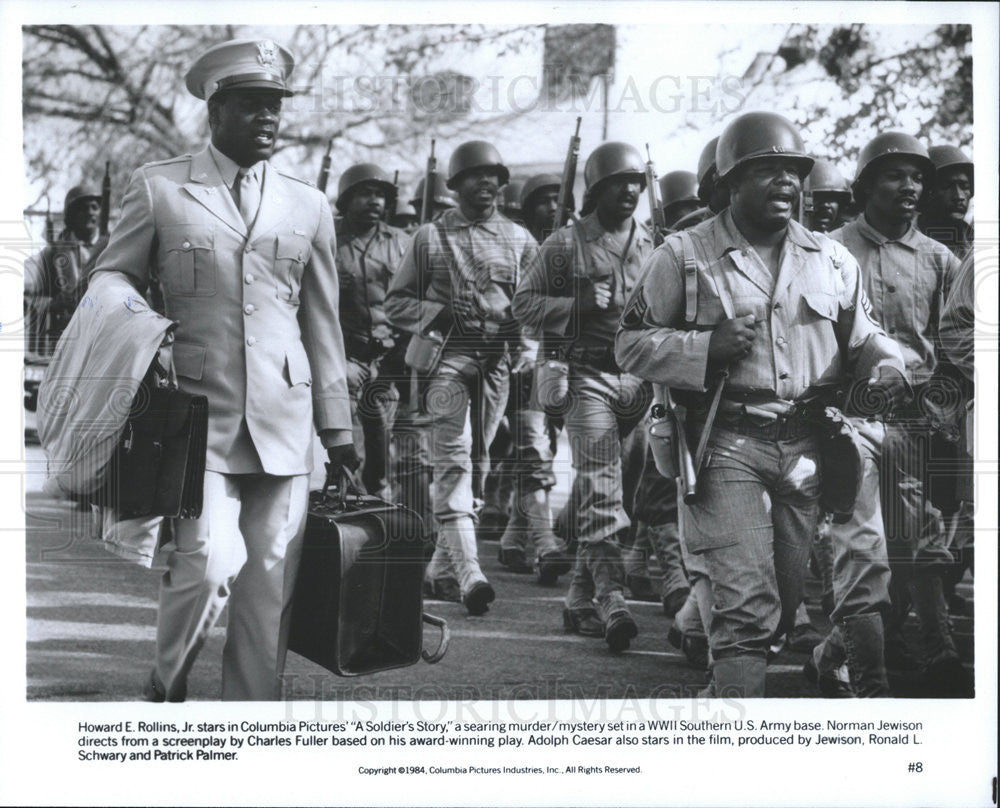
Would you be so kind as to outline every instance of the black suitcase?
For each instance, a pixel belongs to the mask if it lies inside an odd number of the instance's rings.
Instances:
[[[353,676],[417,664],[421,658],[432,664],[440,660],[447,650],[449,635],[445,620],[423,613],[422,585],[424,564],[423,531],[421,520],[413,511],[372,496],[362,495],[346,480],[334,490],[311,491],[301,561],[295,587],[289,649],[341,676]],[[434,625],[441,630],[441,641],[435,653],[423,651],[423,623]]]

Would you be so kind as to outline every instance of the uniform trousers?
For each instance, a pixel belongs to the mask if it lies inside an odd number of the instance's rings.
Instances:
[[[184,690],[187,674],[227,601],[230,607],[223,655],[222,698],[226,700],[278,700],[281,696],[281,676],[284,668],[291,612],[291,599],[300,556],[308,501],[309,475],[227,474],[206,470],[203,513],[199,519],[174,519],[172,525],[173,545],[161,583],[157,627],[156,672],[166,688],[168,699]]]
[[[813,430],[807,428],[783,438],[767,437],[768,425],[761,424],[760,430],[731,428],[717,422],[709,440],[707,460],[698,481],[698,500],[685,507],[684,537],[688,550],[703,557],[711,584],[713,603],[710,631],[710,646],[714,660],[743,656],[765,657],[776,632],[793,628],[796,609],[802,600],[806,563],[819,515],[820,473],[819,439]]]

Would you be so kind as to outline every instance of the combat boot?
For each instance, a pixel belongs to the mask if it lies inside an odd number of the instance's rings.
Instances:
[[[515,510],[522,513],[527,526],[527,534],[535,548],[534,568],[538,582],[547,585],[554,584],[560,575],[569,572],[571,565],[566,553],[564,544],[552,530],[552,519],[549,504],[549,492],[545,489],[537,489],[520,497]]]
[[[424,576],[424,596],[431,599],[442,600],[453,602],[461,602],[461,594],[457,579],[457,574],[449,556],[448,549],[440,543],[435,546],[433,554],[426,568]]]
[[[470,516],[461,516],[439,523],[439,535],[441,543],[447,547],[450,558],[456,570],[462,597],[462,601],[470,615],[480,615],[488,611],[489,605],[495,598],[495,593],[482,571],[478,562],[478,554],[474,524]]]
[[[661,525],[649,526],[648,533],[650,542],[659,562],[663,576],[660,599],[666,617],[673,618],[685,603],[690,592],[690,587],[683,566],[678,527],[676,523],[666,523]]]
[[[528,518],[520,502],[516,501],[500,539],[500,546],[498,552],[498,559],[502,565],[512,572],[523,574],[532,573],[532,567],[528,562],[525,550],[529,534],[529,525]]]
[[[654,585],[648,569],[648,564],[651,548],[648,525],[643,522],[637,522],[635,527],[630,546],[626,547],[622,553],[622,561],[625,574],[625,583],[633,600],[648,602],[655,602],[659,599],[656,594]]]
[[[877,614],[864,614],[845,617],[842,622],[842,628],[847,654],[847,663],[854,695],[861,698],[884,697],[889,696],[889,688],[884,658],[884,633],[881,616]]]
[[[765,657],[750,655],[740,655],[714,660],[712,667],[711,695],[721,698],[763,698],[765,694],[766,662]]]
[[[587,568],[594,582],[596,600],[605,624],[605,640],[612,652],[619,653],[628,649],[631,639],[638,635],[638,629],[624,598],[624,570],[619,549],[613,542],[606,540],[594,543],[582,543],[578,549],[578,555],[582,555]]]

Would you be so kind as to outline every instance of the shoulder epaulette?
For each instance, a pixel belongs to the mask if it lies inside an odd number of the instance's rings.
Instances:
[[[149,168],[169,165],[186,161],[193,159],[193,155],[189,153],[158,161],[155,161],[147,163],[142,166],[144,169]]]
[[[275,169],[279,175],[287,179],[293,180],[309,187],[317,190],[315,183],[308,181],[282,171]]]

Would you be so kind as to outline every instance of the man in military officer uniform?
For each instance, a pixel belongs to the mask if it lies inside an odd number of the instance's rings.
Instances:
[[[817,160],[804,185],[804,194],[810,213],[809,226],[814,232],[827,233],[840,227],[843,223],[846,210],[851,201],[851,192],[847,182],[831,161]]]
[[[186,74],[188,91],[207,102],[211,142],[202,152],[140,167],[132,177],[123,201],[122,215],[94,271],[122,273],[141,291],[152,281],[162,288],[166,316],[178,322],[172,354],[181,390],[207,396],[209,406],[207,463],[202,517],[173,520],[171,549],[160,589],[155,663],[144,692],[149,701],[184,700],[187,676],[199,650],[228,601],[229,614],[222,670],[223,699],[270,700],[280,698],[292,591],[304,530],[314,424],[334,466],[356,467],[339,314],[333,219],[325,196],[308,185],[278,172],[267,161],[274,149],[283,97],[290,95],[287,83],[294,64],[292,54],[272,41],[234,40],[209,48]]]
[[[485,141],[469,141],[456,148],[449,162],[448,187],[456,192],[460,204],[419,229],[391,285],[384,305],[393,325],[420,337],[435,332],[445,339],[442,355],[429,380],[423,404],[431,420],[431,448],[434,470],[434,512],[438,527],[438,550],[431,562],[432,570],[454,565],[463,602],[470,614],[484,614],[496,596],[478,564],[475,530],[477,498],[481,504],[484,479],[489,467],[487,452],[506,404],[512,353],[520,352],[520,330],[511,313],[510,300],[523,268],[533,260],[538,248],[528,232],[497,212],[496,201],[500,188],[508,182],[509,173],[496,149]]]
[[[776,114],[746,113],[728,124],[717,144],[717,171],[730,192],[730,207],[713,219],[668,238],[646,263],[642,281],[630,298],[617,339],[616,357],[623,368],[670,388],[688,405],[689,444],[696,448],[711,410],[708,391],[723,391],[698,478],[696,502],[684,506],[684,538],[690,551],[704,558],[713,596],[710,635],[715,696],[763,697],[767,650],[775,634],[790,627],[801,598],[806,558],[819,515],[820,477],[820,434],[808,406],[827,385],[855,373],[896,395],[889,371],[903,367],[897,347],[868,316],[858,265],[842,246],[806,230],[792,218],[802,181],[813,165],[793,124]]]
[[[959,270],[959,260],[942,244],[920,233],[915,224],[923,190],[934,185],[934,165],[924,145],[906,133],[888,132],[877,136],[862,149],[853,186],[855,201],[863,207],[863,214],[830,236],[846,246],[859,263],[873,314],[901,347],[907,380],[914,390],[914,402],[875,413],[885,420],[883,440],[874,440],[873,461],[878,465],[885,535],[892,574],[890,592],[894,613],[888,625],[889,640],[899,641],[901,624],[909,610],[910,597],[918,617],[925,660],[925,684],[934,695],[969,695],[972,681],[961,663],[948,624],[941,577],[954,561],[947,547],[940,514],[929,499],[928,454],[933,428],[928,419],[928,402],[934,398],[931,381],[939,362],[938,318]],[[850,543],[850,524],[834,527],[834,545]]]
[[[362,459],[362,481],[368,493],[388,498],[388,441],[398,397],[392,382],[406,374],[401,353],[396,343],[396,335],[384,310],[384,298],[392,278],[410,243],[410,237],[402,231],[384,223],[385,209],[394,207],[396,188],[386,173],[375,164],[361,163],[349,167],[339,179],[336,208],[343,215],[336,220],[337,253],[336,262],[340,293],[340,318],[347,360],[347,382],[351,399],[355,447]]]
[[[64,209],[65,227],[54,242],[48,245],[25,263],[24,289],[24,302],[26,319],[26,350],[31,353],[49,357],[78,304],[86,292],[88,275],[107,243],[107,236],[100,236],[101,195],[82,186],[75,186],[66,194]]]
[[[971,251],[974,239],[974,229],[966,220],[970,203],[974,194],[974,165],[960,148],[948,145],[929,147],[928,154],[935,167],[934,182],[927,195],[926,210],[920,215],[918,223],[921,232],[944,244],[961,260]]]
[[[535,335],[542,338],[545,353],[558,349],[569,362],[569,394],[565,422],[572,449],[578,499],[576,515],[577,557],[563,615],[567,629],[589,636],[603,636],[612,652],[624,651],[638,630],[623,596],[624,573],[618,540],[629,531],[631,509],[645,454],[645,435],[639,425],[651,401],[650,386],[618,367],[613,356],[613,340],[624,302],[638,278],[641,264],[652,251],[652,239],[633,215],[645,182],[645,166],[636,148],[624,143],[607,141],[589,155],[584,171],[586,185],[585,216],[549,236],[514,296],[514,314]]]

